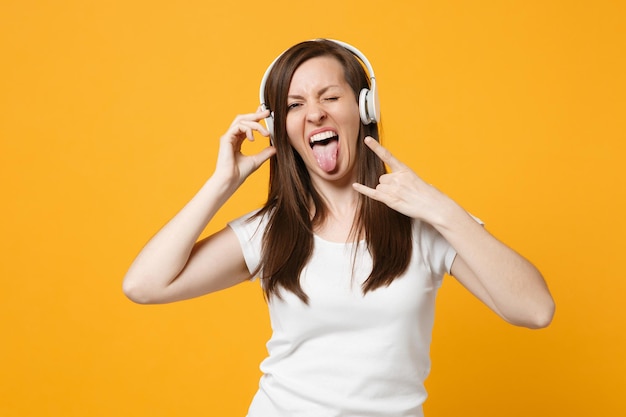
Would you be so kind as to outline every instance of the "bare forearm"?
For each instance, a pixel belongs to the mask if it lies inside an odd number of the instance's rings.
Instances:
[[[483,294],[484,301],[506,320],[514,324],[529,327],[544,327],[551,321],[554,310],[554,303],[542,275],[530,262],[494,237],[455,203],[451,203],[446,212],[443,223],[435,226],[455,249],[460,260],[459,264],[470,270],[471,276],[462,267],[452,271],[460,282],[469,287],[473,285],[467,280],[476,279],[486,294]]]
[[[203,186],[193,198],[160,230],[155,234],[140,252],[129,269],[124,279],[124,290],[132,299],[132,293],[147,288],[163,288],[169,285],[177,276],[185,266],[192,250],[200,235],[218,210],[233,193],[224,183],[211,178]]]
[[[244,140],[254,140],[254,131],[268,137],[269,133],[258,121],[268,116],[269,112],[260,110],[256,112],[237,116],[221,139],[216,168],[212,176],[184,208],[151,239],[135,259],[124,279],[124,291],[129,298],[139,303],[168,302],[198,296],[233,285],[246,277],[245,263],[236,237],[228,233],[216,233],[196,246],[197,239],[218,210],[245,180],[276,152],[270,145],[256,154],[245,155],[240,151]]]

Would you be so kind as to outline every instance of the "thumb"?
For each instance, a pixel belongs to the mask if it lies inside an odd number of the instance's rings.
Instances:
[[[263,163],[276,154],[276,149],[272,146],[268,146],[261,151],[255,155],[253,156],[255,167],[256,168],[260,167]]]

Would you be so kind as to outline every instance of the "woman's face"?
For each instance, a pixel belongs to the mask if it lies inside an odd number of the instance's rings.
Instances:
[[[302,158],[313,180],[320,179],[331,181],[355,181],[355,174],[354,170],[360,121],[358,104],[354,93],[345,78],[343,68],[338,60],[330,56],[321,56],[306,61],[298,67],[293,76],[289,89],[287,103],[288,107],[286,121],[286,128],[290,143]]]

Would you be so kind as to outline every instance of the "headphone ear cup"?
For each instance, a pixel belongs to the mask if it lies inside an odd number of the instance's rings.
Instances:
[[[378,123],[380,118],[379,105],[378,95],[377,95],[375,82],[373,80],[372,85],[372,90],[365,88],[361,90],[359,97],[359,109],[361,120],[364,125],[367,125],[371,123]]]
[[[270,144],[274,145],[273,144],[274,132],[274,114],[271,110],[269,116],[264,119],[266,126],[267,130],[269,131],[270,137]],[[261,105],[261,110],[264,111],[268,110],[267,106],[263,102]]]
[[[366,88],[364,88],[360,91],[359,100],[359,109],[361,122],[365,125],[371,124],[371,119],[368,113],[369,111],[369,107],[368,100],[370,91]]]
[[[367,95],[368,116],[373,123],[380,123],[380,112],[379,99],[375,79],[372,79],[372,83],[370,88],[371,88]]]
[[[272,111],[268,117],[264,119],[268,132],[269,130],[270,138],[270,144],[273,145],[274,133],[274,117],[273,119],[274,114]]]

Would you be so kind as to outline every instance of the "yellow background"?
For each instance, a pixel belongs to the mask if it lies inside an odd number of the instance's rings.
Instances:
[[[184,303],[148,307],[131,304],[121,293],[121,277],[144,242],[191,197],[213,170],[219,137],[237,113],[253,111],[258,104],[258,85],[264,69],[279,52],[299,41],[319,36],[341,39],[359,47],[373,63],[380,91],[386,145],[405,162],[485,221],[490,230],[529,258],[543,271],[557,302],[557,314],[550,328],[534,331],[508,326],[449,278],[440,291],[432,350],[433,371],[427,382],[430,396],[424,407],[428,416],[626,416],[626,279],[623,266],[625,225],[626,8],[621,1],[268,1],[52,1],[2,0],[0,7],[0,171],[2,179],[0,345],[0,416],[244,416],[256,387],[269,329],[265,306],[256,282]],[[219,214],[209,232],[264,202],[268,171],[264,169],[251,178]],[[245,147],[249,153],[259,149],[259,143]]]

